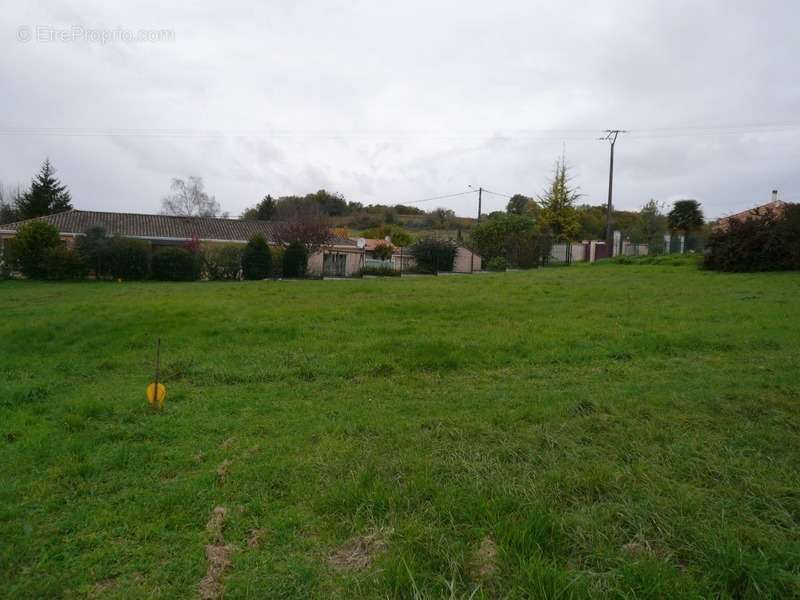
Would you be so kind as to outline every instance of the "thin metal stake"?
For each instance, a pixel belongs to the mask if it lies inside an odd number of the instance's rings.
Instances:
[[[160,366],[160,336],[157,340],[157,352],[155,368],[154,394],[154,405],[157,406],[158,405],[158,401]]]

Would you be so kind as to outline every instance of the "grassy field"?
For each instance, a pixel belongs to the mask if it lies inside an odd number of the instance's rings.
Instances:
[[[0,282],[0,595],[11,597],[342,597],[800,597],[800,274],[723,275],[681,266],[607,264],[502,274],[380,280],[170,284]],[[163,375],[169,394],[163,414],[153,414],[146,406],[143,389],[152,376],[156,335],[162,338]]]

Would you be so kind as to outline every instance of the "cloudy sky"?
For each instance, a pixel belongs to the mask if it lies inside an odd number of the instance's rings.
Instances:
[[[361,1],[320,0],[187,2],[173,8],[160,1],[6,1],[0,14],[0,181],[7,185],[27,182],[48,155],[71,190],[76,208],[156,213],[173,177],[200,176],[225,209],[235,215],[265,195],[303,194],[323,187],[364,203],[401,203],[465,191],[470,184],[503,193],[539,194],[563,148],[587,203],[603,204],[607,191],[608,143],[595,140],[607,128],[629,129],[617,144],[615,205],[635,210],[651,197],[667,202],[683,197],[700,199],[709,218],[764,202],[775,187],[784,199],[800,201],[800,79],[798,72],[800,7],[796,1],[739,2],[734,0],[569,2]],[[421,203],[421,207],[447,206],[466,216],[475,213],[473,196]],[[504,197],[486,195],[486,212],[504,207]]]

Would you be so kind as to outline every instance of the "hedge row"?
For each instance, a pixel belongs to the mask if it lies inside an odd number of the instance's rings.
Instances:
[[[85,279],[92,272],[98,279],[183,281],[208,280],[263,279],[274,277],[304,277],[307,269],[308,255],[304,245],[294,243],[285,249],[271,249],[262,235],[257,235],[244,246],[236,244],[213,245],[203,248],[197,242],[187,244],[183,247],[152,247],[145,241],[120,237],[108,237],[101,228],[92,228],[76,240],[74,249],[66,247],[60,239],[56,228],[47,223],[35,221],[20,227],[15,240],[6,242],[6,252],[0,267],[0,276],[7,276],[16,268],[30,279],[71,280]]]
[[[732,221],[724,228],[720,228],[710,235],[706,248],[704,267],[713,270],[740,272],[789,270],[800,270],[800,204],[787,204],[782,213],[752,218],[740,222]]]

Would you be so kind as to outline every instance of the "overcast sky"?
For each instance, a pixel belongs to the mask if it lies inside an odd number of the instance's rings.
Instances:
[[[541,192],[563,147],[587,203],[606,202],[609,144],[595,140],[607,128],[629,129],[616,146],[615,205],[635,210],[651,197],[667,202],[686,196],[700,200],[709,218],[765,202],[774,187],[785,200],[800,201],[800,75],[798,71],[800,6],[797,2],[677,1],[584,2],[492,1],[320,1],[186,2],[178,9],[160,1],[5,1],[0,15],[0,181],[6,184],[27,183],[48,155],[71,190],[76,208],[156,213],[173,177],[201,176],[224,209],[235,215],[265,195],[303,194],[323,188],[362,203],[401,203],[464,191],[469,184],[508,194]],[[428,210],[443,205],[465,216],[476,213],[473,196],[419,204]],[[504,208],[503,196],[485,196],[484,212]],[[143,29],[151,41],[129,41]]]

